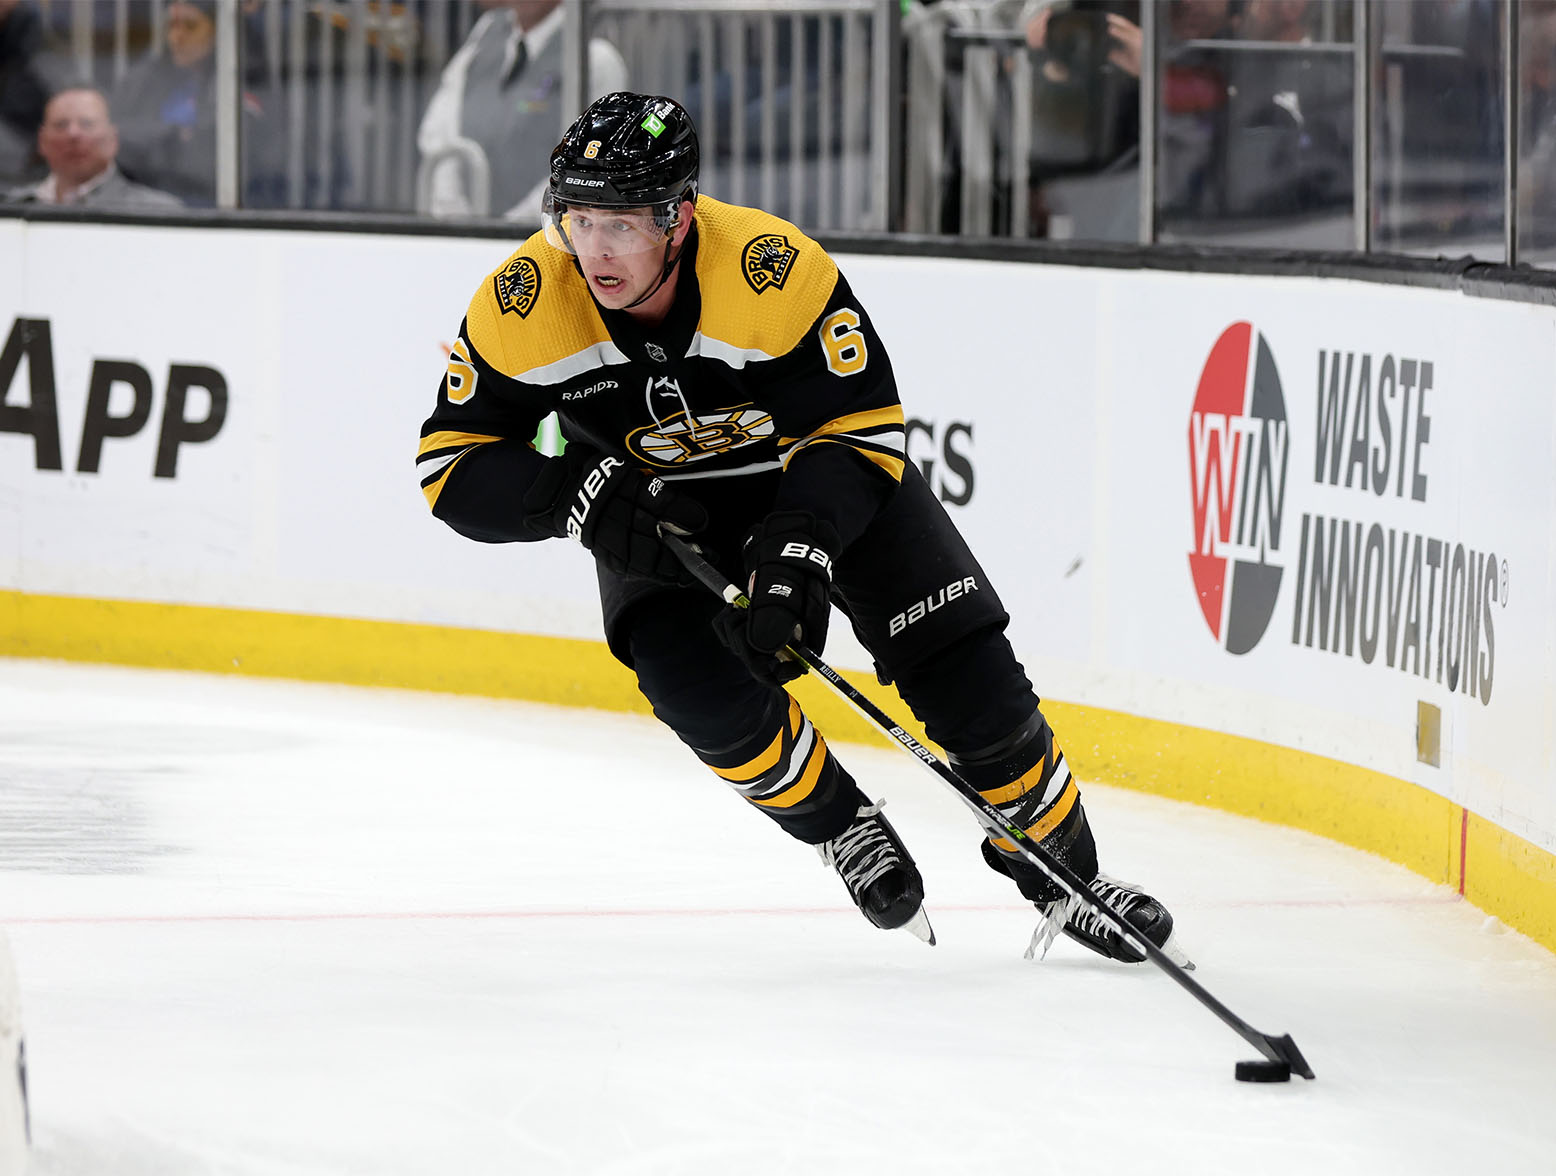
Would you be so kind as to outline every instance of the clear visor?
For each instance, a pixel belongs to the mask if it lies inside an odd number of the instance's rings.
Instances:
[[[661,249],[675,226],[669,209],[642,208],[618,209],[563,205],[547,193],[542,206],[544,235],[550,245],[570,254],[588,256],[620,256]]]

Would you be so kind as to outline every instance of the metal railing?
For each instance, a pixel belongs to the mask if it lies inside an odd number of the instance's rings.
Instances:
[[[408,211],[415,207],[416,130],[441,69],[482,11],[476,0],[262,0],[257,4],[224,0],[216,8],[214,53],[215,149],[210,180],[216,206]],[[40,11],[74,78],[96,85],[113,98],[125,81],[167,55],[168,20],[165,0],[38,0]]]
[[[417,128],[444,65],[482,12],[473,0],[266,0],[257,9],[263,20],[246,26],[244,63],[261,62],[267,91],[277,96],[286,121],[278,170],[284,178],[283,193],[274,203],[284,207],[409,211],[415,209],[419,160],[416,149]],[[224,4],[219,15],[232,22],[238,19]]]
[[[1173,8],[1160,0],[1143,0],[1136,141],[1130,150],[1102,152],[1087,165],[1053,165],[1035,145],[1050,131],[1033,99],[1048,67],[1042,52],[1026,49],[1014,1],[945,0],[903,11],[899,0],[562,0],[562,123],[584,105],[591,37],[606,37],[622,52],[633,89],[674,95],[690,108],[703,141],[704,191],[733,202],[759,204],[814,230],[900,231],[980,237],[1071,236],[1141,242],[1200,240],[1415,252],[1458,248],[1493,261],[1520,261],[1529,227],[1556,241],[1556,181],[1520,164],[1539,136],[1540,159],[1556,151],[1556,123],[1535,128],[1519,116],[1532,96],[1521,60],[1544,15],[1513,0],[1492,0],[1499,67],[1495,138],[1482,159],[1411,158],[1409,139],[1432,115],[1410,107],[1431,58],[1470,58],[1450,37],[1402,43],[1399,26],[1432,5],[1391,6],[1376,0],[1320,0],[1312,37],[1278,43],[1230,33],[1174,40]],[[225,0],[218,5],[209,196],[191,202],[243,207],[409,212],[425,205],[425,163],[416,148],[417,128],[443,69],[484,9],[474,0]],[[1189,214],[1173,204],[1171,182],[1182,163],[1163,82],[1184,60],[1245,61],[1258,57],[1330,61],[1350,77],[1345,198],[1326,207],[1318,227],[1275,218],[1262,226],[1236,209],[1238,170],[1223,161],[1220,182],[1235,186]],[[108,91],[166,51],[167,15],[162,0],[36,0],[57,45],[79,75]],[[480,144],[455,142],[479,216],[486,182]],[[1455,214],[1455,203],[1476,203],[1455,237],[1411,236],[1411,219],[1428,227]],[[1101,211],[1111,211],[1113,225],[1097,228]],[[1099,90],[1093,103],[1118,102]]]
[[[585,104],[588,39],[605,36],[623,53],[633,88],[674,96],[687,104],[698,123],[705,163],[704,189],[736,203],[760,203],[816,228],[884,230],[896,222],[899,0],[564,0],[564,126]],[[425,167],[416,150],[417,127],[443,68],[483,10],[472,0],[271,0],[252,5],[227,1],[217,7],[213,201],[217,205],[408,212],[424,205]],[[45,16],[70,47],[77,73],[108,91],[147,60],[165,53],[167,12],[157,0],[43,0]],[[490,207],[479,144],[467,142],[451,149],[468,169],[475,208]]]
[[[1524,105],[1556,102],[1526,77],[1530,53],[1556,54],[1549,22],[1536,49],[1519,25],[1556,21],[1556,7],[1496,0],[1486,5],[1351,3],[1314,3],[1306,33],[1261,36],[1232,20],[1214,34],[1180,35],[1174,6],[1154,0],[1141,4],[1138,79],[1095,55],[1080,70],[1043,48],[1031,50],[1008,5],[943,0],[904,23],[907,68],[904,217],[900,229],[971,236],[1066,236],[1145,243],[1185,241],[1338,250],[1465,254],[1489,261],[1540,260],[1529,248],[1536,222],[1542,239],[1556,239],[1556,178],[1520,165],[1533,147]],[[1073,111],[1054,112],[1055,69],[1072,92],[1090,86],[1084,102],[1097,124],[1107,124],[1120,87],[1132,83],[1138,133],[1131,150],[1100,150],[1090,166],[1079,170],[1044,152]],[[1196,69],[1221,84],[1220,109],[1189,127],[1219,155],[1185,192],[1185,128],[1198,117],[1174,107],[1175,82]],[[1481,112],[1475,142],[1453,139],[1471,109]],[[1544,155],[1556,154],[1556,115],[1539,130]],[[1261,118],[1248,118],[1250,92],[1269,87]],[[1468,15],[1479,18],[1478,27],[1444,27]],[[1313,145],[1327,135],[1327,155]]]
[[[782,5],[758,0],[578,0],[567,6],[570,62],[580,63],[588,36],[606,36],[623,54],[634,89],[673,96],[686,105],[698,128],[703,164],[703,190],[735,204],[754,203],[816,229],[885,230],[895,224],[899,188],[896,145],[900,5],[898,0],[787,0]],[[582,109],[582,86],[575,90],[569,109]]]

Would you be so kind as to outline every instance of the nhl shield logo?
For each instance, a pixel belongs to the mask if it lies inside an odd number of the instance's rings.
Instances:
[[[535,262],[527,257],[521,256],[513,259],[494,279],[495,296],[502,313],[516,313],[524,319],[534,307],[541,285],[541,275]]]
[[[784,236],[775,233],[761,235],[749,242],[743,249],[743,271],[748,284],[759,294],[770,288],[783,288],[798,252]]]

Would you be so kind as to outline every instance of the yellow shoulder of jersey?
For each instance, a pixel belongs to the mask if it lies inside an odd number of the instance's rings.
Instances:
[[[790,223],[761,210],[730,205],[700,195],[696,204],[699,239],[696,269],[702,296],[701,333],[706,338],[744,355],[783,356],[793,350],[824,309],[835,288],[839,271],[833,259],[815,242]]]
[[[576,278],[573,257],[548,244],[538,231],[486,278],[471,300],[467,313],[467,332],[474,349],[486,362],[504,374],[521,379],[525,372],[554,364],[610,339],[584,284]]]

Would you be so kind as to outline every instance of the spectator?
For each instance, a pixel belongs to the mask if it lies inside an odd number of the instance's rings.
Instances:
[[[1244,40],[1295,43],[1311,41],[1313,32],[1311,23],[1316,14],[1309,0],[1247,0],[1238,27],[1239,36]]]
[[[19,181],[40,170],[40,162],[34,154],[36,138],[48,97],[54,88],[47,77],[44,65],[44,26],[39,10],[33,0],[0,0],[0,181]]]
[[[1042,71],[1045,77],[1056,82],[1066,80],[1072,75],[1076,66],[1105,63],[1137,80],[1140,74],[1143,40],[1139,22],[1139,0],[1125,0],[1121,2],[1065,3],[1061,0],[1032,0],[1023,12],[1025,38],[1029,47],[1045,53]],[[1049,39],[1050,24],[1056,34],[1052,44]]]
[[[1035,233],[1053,236],[1132,240],[1138,233],[1139,80],[1143,43],[1138,0],[1029,0],[1020,17],[1026,45],[1034,52],[1030,203],[1028,222]]]
[[[1217,212],[1223,202],[1221,179],[1225,149],[1228,90],[1226,53],[1195,46],[1196,42],[1224,40],[1232,35],[1232,7],[1229,0],[1175,0],[1169,5],[1167,46],[1161,66],[1162,89],[1159,125],[1158,201],[1163,211],[1192,217]]]
[[[487,9],[447,66],[423,117],[417,140],[424,170],[430,167],[430,195],[422,211],[441,217],[473,215],[480,197],[469,189],[469,171],[454,145],[464,139],[479,146],[491,175],[487,208],[498,215],[539,225],[549,152],[563,128],[562,87],[564,68],[561,28],[563,17],[559,0],[480,0]],[[607,41],[595,37],[588,46],[588,99],[627,88],[627,68],[619,52]]]
[[[142,60],[124,77],[113,97],[122,142],[121,165],[130,175],[171,191],[190,205],[213,206],[216,192],[216,0],[169,0],[166,6],[166,52]],[[245,185],[267,184],[269,137],[263,134],[263,105],[257,95],[245,89],[241,97]]]
[[[1527,143],[1528,136],[1556,117],[1556,0],[1527,0],[1520,11],[1519,81],[1520,85],[1520,129]]]
[[[1308,50],[1318,9],[1308,0],[1249,0],[1238,26],[1239,39],[1269,47],[1251,47],[1229,59],[1231,95],[1225,172],[1226,211],[1234,215],[1285,216],[1350,209],[1351,199],[1354,74],[1350,58]]]
[[[1538,257],[1549,264],[1556,241],[1556,0],[1530,0],[1520,12],[1519,97],[1518,105],[1520,161],[1518,175],[1519,249],[1539,252]]]
[[[7,200],[100,209],[175,211],[183,206],[180,200],[166,193],[131,182],[119,170],[115,162],[119,141],[105,97],[94,88],[72,87],[55,94],[48,102],[38,136],[38,150],[50,169],[48,175],[41,183],[11,192]]]
[[[1352,88],[1349,60],[1309,49],[1319,9],[1309,0],[1175,0],[1163,8],[1166,27],[1162,65],[1157,183],[1160,205],[1167,218],[1269,217],[1332,211],[1350,204]],[[1138,139],[1137,103],[1142,41],[1137,8],[1114,0],[1075,0],[1071,3],[1032,1],[1022,13],[1027,44],[1038,52],[1033,179],[1039,184],[1030,223],[1057,212],[1106,231],[1081,234],[1112,237],[1131,225],[1139,193],[1132,180]],[[1119,179],[1112,189],[1102,186],[1108,172]],[[1112,207],[1112,222],[1097,220]]]
[[[1109,240],[1135,240],[1139,230],[1139,79],[1144,46],[1139,3],[1030,0],[1022,14],[1026,43],[1038,54],[1035,127],[1041,135],[1046,101],[1051,115],[1066,110],[1073,142],[1068,153],[1043,153],[1042,144],[1034,142],[1034,193],[1029,223],[1040,227],[1046,219],[1050,235]],[[1221,201],[1220,162],[1225,150],[1228,92],[1226,54],[1201,43],[1227,40],[1232,34],[1234,6],[1230,0],[1174,0],[1160,8],[1162,23],[1156,197],[1163,211],[1196,214],[1219,208]],[[1079,154],[1074,147],[1075,128],[1084,128]]]

